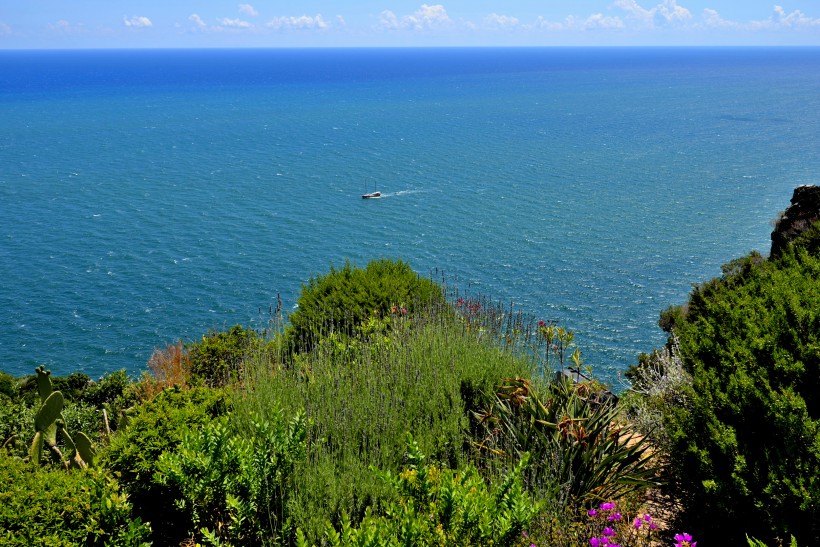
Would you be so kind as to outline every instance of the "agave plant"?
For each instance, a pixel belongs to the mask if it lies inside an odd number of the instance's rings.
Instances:
[[[576,382],[560,373],[556,380],[539,389],[529,380],[521,378],[508,379],[498,390],[494,407],[479,417],[487,429],[487,436],[478,446],[499,456],[518,459],[526,452],[531,454],[529,477],[530,486],[540,490],[546,485],[559,484],[568,495],[568,501],[587,505],[627,495],[659,484],[660,466],[652,456],[649,443],[628,424],[620,421],[620,410],[614,397],[596,382],[589,380]]]

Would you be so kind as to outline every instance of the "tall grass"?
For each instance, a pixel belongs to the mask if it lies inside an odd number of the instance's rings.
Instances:
[[[234,416],[238,427],[246,427],[251,416],[265,417],[282,409],[289,414],[302,410],[309,421],[307,457],[298,470],[292,506],[297,525],[316,540],[328,521],[340,523],[345,513],[357,522],[369,504],[379,509],[395,495],[388,485],[379,480],[371,468],[396,472],[401,468],[406,434],[410,431],[421,449],[435,460],[455,468],[469,460],[474,450],[468,433],[474,425],[472,414],[490,405],[497,386],[506,378],[530,375],[535,365],[532,355],[515,349],[522,347],[500,323],[501,311],[496,306],[494,314],[456,313],[451,306],[434,306],[410,316],[398,312],[377,322],[365,335],[355,338],[330,336],[311,351],[288,361],[265,351],[246,357],[244,391],[236,402]],[[507,343],[499,344],[500,337],[506,336]]]

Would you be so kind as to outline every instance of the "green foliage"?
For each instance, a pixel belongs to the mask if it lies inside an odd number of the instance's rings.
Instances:
[[[242,365],[248,352],[252,350],[253,346],[262,343],[254,329],[245,329],[239,325],[235,325],[227,331],[210,331],[198,342],[187,346],[190,371],[194,380],[202,380],[207,386],[219,386],[226,385],[240,373]]]
[[[467,461],[474,450],[466,434],[471,424],[472,413],[488,406],[496,386],[504,377],[527,374],[532,369],[532,361],[500,349],[492,339],[469,329],[446,310],[442,313],[418,313],[395,322],[389,332],[350,345],[341,352],[324,343],[295,360],[292,366],[271,372],[266,361],[253,368],[257,376],[247,378],[233,418],[240,421],[243,416],[264,416],[270,408],[303,409],[312,424],[307,433],[307,459],[297,466],[294,502],[300,509],[293,519],[311,541],[318,541],[328,520],[339,524],[340,515],[345,513],[358,523],[369,505],[377,511],[396,496],[389,486],[368,471],[368,466],[397,472],[401,468],[405,433],[410,431],[424,452],[454,468]]]
[[[556,484],[565,487],[569,503],[589,504],[610,499],[617,499],[658,485],[659,469],[651,458],[648,444],[629,423],[621,423],[621,410],[600,386],[591,381],[575,382],[562,376],[541,390],[527,380],[519,378],[508,380],[499,390],[494,408],[481,417],[487,428],[487,435],[480,447],[498,456],[517,458],[526,452],[532,455],[534,464],[528,474],[529,484],[540,490],[553,488]]]
[[[163,484],[174,484],[182,496],[177,501],[178,508],[191,518],[190,537],[197,539],[205,538],[212,543],[223,545],[260,545],[279,544],[290,536],[289,500],[292,490],[294,466],[304,456],[305,423],[300,415],[288,423],[278,414],[273,422],[265,420],[253,422],[252,431],[233,432],[226,420],[218,420],[197,431],[189,431],[176,451],[164,453],[159,459],[157,480]]]
[[[443,292],[437,284],[416,274],[408,264],[400,260],[382,259],[370,261],[364,269],[352,266],[348,263],[341,269],[332,268],[328,274],[312,278],[302,289],[297,305],[297,310],[289,315],[290,328],[286,334],[286,347],[296,351],[309,351],[323,338],[331,333],[340,333],[346,336],[355,336],[357,327],[366,323],[371,317],[384,318],[390,315],[391,310],[406,314],[412,314],[420,309],[444,303]]]
[[[445,469],[426,464],[425,457],[408,433],[408,466],[397,477],[388,472],[381,475],[398,493],[400,499],[388,506],[383,516],[376,516],[369,509],[359,527],[353,527],[347,519],[343,519],[340,532],[329,525],[326,532],[326,543],[331,546],[402,546],[406,545],[445,546],[508,546],[529,544],[525,532],[539,511],[539,505],[524,492],[521,475],[529,457],[525,456],[495,488],[488,486],[474,467],[468,466],[459,470]]]
[[[101,472],[93,470],[74,470],[69,472],[41,467],[11,456],[0,450],[0,516],[0,545],[27,547],[32,545],[55,546],[119,546],[138,547],[145,546],[150,530],[149,526],[132,517],[130,504],[115,481]]]
[[[746,529],[758,537],[773,538],[792,533],[803,543],[820,542],[820,412],[820,263],[811,239],[789,245],[778,259],[763,261],[753,255],[724,267],[724,276],[699,286],[690,296],[687,314],[673,326],[685,367],[693,377],[688,406],[670,405],[666,411],[666,421],[672,446],[676,491],[683,501],[687,515],[699,528],[697,536],[714,543],[737,544],[744,540],[739,530]]]
[[[30,433],[31,425],[34,420],[34,412],[33,407],[26,405],[26,403],[19,399],[12,399],[4,395],[0,395],[0,447],[4,447],[9,450],[16,450],[16,448],[21,447],[30,439]]]
[[[767,545],[763,542],[754,538],[752,538],[747,535],[746,537],[749,547],[767,547]],[[791,537],[790,547],[799,547],[796,539],[793,535]]]
[[[186,522],[186,516],[177,511],[172,501],[178,497],[178,492],[155,480],[158,459],[163,452],[175,450],[180,444],[187,428],[201,428],[217,417],[228,413],[231,400],[223,390],[200,387],[189,390],[167,389],[150,400],[136,406],[130,411],[128,425],[112,435],[109,446],[102,450],[99,459],[101,465],[116,473],[133,501],[136,514],[152,524],[154,540],[160,545],[179,543],[187,528],[180,529],[176,522]]]
[[[36,369],[36,378],[41,404],[35,407],[34,426],[35,434],[28,452],[29,459],[36,463],[42,463],[44,448],[49,450],[67,468],[71,466],[83,468],[94,464],[95,453],[87,436],[81,432],[76,434],[74,439],[66,431],[65,422],[62,412],[64,408],[64,399],[62,393],[58,390],[53,390],[49,372],[41,366]],[[57,445],[57,435],[59,431],[65,445],[71,451],[67,459]]]
[[[4,396],[10,399],[14,399],[18,396],[19,390],[18,384],[14,377],[4,372],[0,371],[0,396]]]
[[[101,377],[98,381],[87,383],[85,388],[77,394],[76,399],[96,408],[111,407],[109,406],[123,407],[128,406],[135,401],[135,391],[132,382],[124,368],[120,370],[108,373]]]

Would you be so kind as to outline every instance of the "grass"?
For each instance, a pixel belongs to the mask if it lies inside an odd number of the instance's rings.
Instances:
[[[364,339],[335,338],[296,359],[286,368],[275,354],[260,352],[246,357],[244,389],[236,401],[233,415],[238,427],[249,427],[248,419],[255,416],[269,417],[270,413],[303,411],[309,421],[307,457],[298,471],[293,502],[299,507],[297,523],[315,541],[328,520],[338,524],[346,513],[356,522],[370,504],[379,509],[394,496],[389,486],[379,479],[373,469],[395,471],[401,470],[407,432],[412,434],[422,451],[453,469],[471,460],[476,452],[467,433],[475,424],[474,414],[490,405],[496,388],[506,378],[529,375],[535,365],[531,354],[513,350],[516,344],[498,345],[498,337],[505,329],[478,322],[477,315],[454,314],[450,307],[435,307],[410,316],[396,314],[385,320],[390,329],[374,327]]]

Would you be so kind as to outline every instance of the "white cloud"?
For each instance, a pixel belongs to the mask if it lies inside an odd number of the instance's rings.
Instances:
[[[493,13],[485,18],[486,23],[491,27],[496,28],[511,28],[519,26],[520,22],[518,18],[512,16],[502,15],[495,13]]]
[[[337,15],[336,18],[337,22],[340,27],[345,27],[347,24],[343,16],[341,15]]]
[[[266,26],[277,30],[284,29],[292,29],[301,30],[305,29],[324,30],[330,27],[329,23],[322,18],[321,14],[318,14],[314,17],[305,15],[294,17],[276,17],[268,22]]]
[[[773,14],[769,20],[771,27],[780,29],[787,28],[797,28],[820,27],[820,19],[807,16],[800,11],[796,10],[787,14],[781,5],[775,5]]]
[[[693,18],[689,10],[681,6],[677,5],[677,0],[665,0],[661,3],[649,9],[647,9],[638,4],[636,0],[616,0],[613,5],[621,9],[627,13],[630,18],[638,22],[642,25],[648,27],[664,26],[672,24],[684,24]]]
[[[725,19],[715,10],[707,8],[703,10],[702,18],[705,26],[711,28],[738,28],[740,25],[736,22]]]
[[[217,20],[221,28],[225,28],[246,29],[252,27],[251,23],[238,19],[225,18],[221,18]]]
[[[134,16],[132,17],[123,17],[123,24],[127,27],[143,28],[152,26],[152,21],[148,17],[142,16]]]
[[[533,25],[533,28],[538,29],[542,29],[552,31],[560,31],[564,29],[563,23],[550,21],[546,19],[542,16],[539,16]]]
[[[400,23],[398,17],[391,10],[385,10],[380,13],[378,27],[385,29],[395,29],[400,28]]]
[[[68,33],[71,32],[85,32],[85,30],[81,24],[77,25],[73,24],[66,20],[62,19],[54,23],[50,23],[47,25],[50,30],[55,31]]]
[[[608,29],[615,29],[624,28],[624,22],[618,17],[611,17],[605,16],[601,13],[597,13],[589,16],[581,25],[581,30]]]
[[[7,24],[0,21],[0,34],[10,34],[13,32],[12,31],[11,27]]]
[[[714,9],[704,9],[702,17],[704,25],[709,28],[729,28],[750,31],[770,31],[795,30],[820,29],[820,18],[809,17],[799,10],[787,13],[781,5],[775,5],[771,16],[766,19],[741,22],[724,19]]]
[[[57,22],[48,24],[49,28],[53,30],[70,30],[71,26],[70,22],[66,20],[58,20]]]
[[[410,15],[407,15],[400,18],[393,12],[389,10],[384,11],[380,14],[378,27],[384,29],[408,29],[421,30],[446,26],[452,22],[443,5],[439,4],[435,5],[431,5],[423,4],[420,9]]]
[[[553,27],[553,30],[576,30],[586,31],[602,29],[621,29],[625,27],[624,23],[618,16],[606,16],[601,13],[595,13],[584,19],[579,18],[572,15],[568,16],[563,24],[555,24],[560,26]]]
[[[204,29],[207,25],[198,14],[194,13],[188,17],[189,22],[190,21],[191,21],[197,25],[200,29]]]
[[[252,17],[258,16],[258,12],[253,5],[249,4],[239,4],[238,8],[240,13],[244,13]]]

